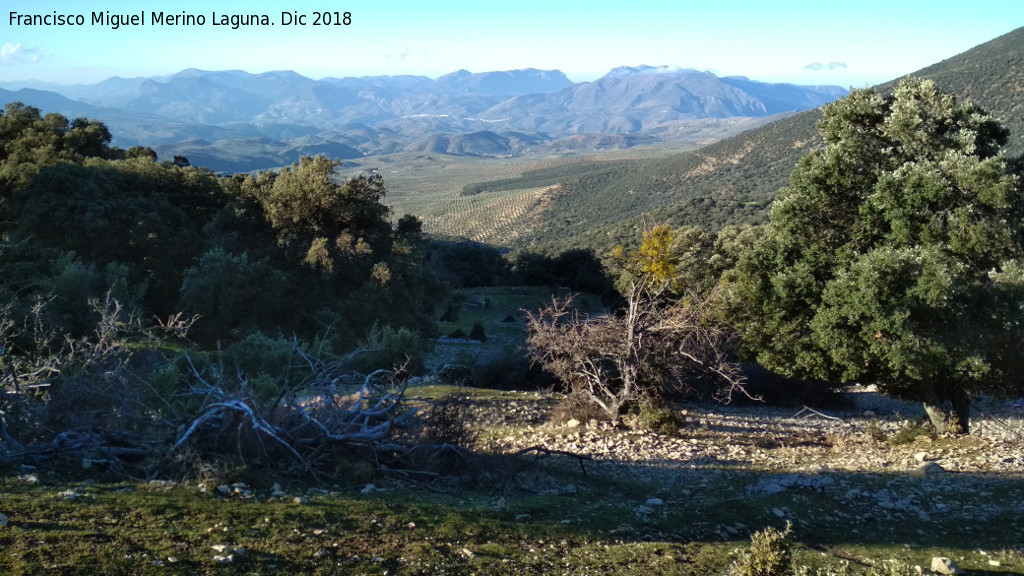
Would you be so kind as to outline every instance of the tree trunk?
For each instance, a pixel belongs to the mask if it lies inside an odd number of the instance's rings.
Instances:
[[[938,434],[968,434],[970,422],[970,397],[962,386],[952,385],[948,387],[934,387],[922,402],[926,414]]]

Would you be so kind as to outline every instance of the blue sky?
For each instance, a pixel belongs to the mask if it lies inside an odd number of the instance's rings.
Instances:
[[[0,13],[0,81],[92,83],[115,75],[125,77],[170,74],[186,68],[241,69],[254,73],[289,68],[310,77],[416,74],[434,77],[462,68],[475,72],[523,68],[560,69],[575,81],[593,80],[617,65],[668,65],[709,70],[719,75],[745,75],[757,80],[863,87],[908,74],[1024,25],[1024,0],[978,0],[969,4],[960,0],[750,1],[728,0],[676,1],[522,0],[511,2],[397,0],[273,0],[262,2],[93,0],[89,1],[6,0]],[[82,14],[86,26],[25,26],[10,22],[12,12],[22,15]],[[274,26],[239,28],[212,25],[213,14],[267,14]],[[146,25],[117,28],[90,24],[93,11],[118,14],[144,14]],[[153,11],[204,16],[204,26],[155,26],[150,22]],[[350,26],[312,26],[313,12],[327,8],[352,13]],[[281,12],[306,14],[307,26],[282,26]]]

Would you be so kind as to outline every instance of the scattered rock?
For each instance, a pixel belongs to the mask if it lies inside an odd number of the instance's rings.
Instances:
[[[1001,567],[1001,562],[998,560],[993,559],[989,559],[988,562],[989,565],[995,567]]]
[[[575,428],[580,426],[580,422],[577,419],[573,418],[566,422],[566,426],[570,428]]]
[[[951,559],[947,557],[933,557],[931,561],[931,571],[944,575],[963,574],[963,570]]]
[[[227,496],[231,494],[232,493],[232,489],[230,486],[226,485],[221,485],[217,487],[217,491],[223,495]]]
[[[375,485],[372,483],[370,483],[365,485],[363,489],[361,491],[362,494],[368,494],[372,493],[377,489]]]
[[[234,559],[232,555],[226,555],[228,556],[220,555],[214,555],[212,559],[215,563],[225,564],[233,562]]]
[[[639,517],[644,517],[648,516],[653,513],[653,509],[647,506],[638,506],[636,510],[636,515]]]
[[[461,551],[462,555],[470,559],[475,557],[475,554],[467,548],[463,548]]]
[[[9,517],[2,513],[0,513],[0,527],[7,527],[9,524]]]
[[[664,506],[664,501],[659,498],[650,498],[646,501],[645,505],[649,507],[656,506]]]
[[[296,497],[292,499],[294,504],[302,505],[307,503],[307,499],[300,497]]]
[[[573,484],[569,484],[563,488],[562,493],[566,495],[577,495],[577,487]]]
[[[529,514],[519,514],[515,516],[515,521],[518,522],[525,522],[531,520],[532,516]]]
[[[822,492],[825,488],[834,484],[835,480],[829,476],[815,473],[810,475],[798,474],[782,474],[769,476],[761,479],[755,484],[746,487],[747,491],[753,494],[773,495],[785,492],[791,489],[798,489]]]
[[[917,462],[922,463],[929,459],[928,456],[927,452],[919,452],[914,455],[914,458]]]
[[[282,486],[277,482],[275,482],[271,487],[271,491],[282,491]]]

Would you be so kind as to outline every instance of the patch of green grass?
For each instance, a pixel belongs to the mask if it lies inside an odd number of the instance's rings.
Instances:
[[[793,524],[793,555],[797,565],[836,570],[844,562],[850,563],[849,574],[860,574],[889,560],[927,566],[932,556],[951,556],[967,569],[1017,574],[1024,563],[1012,540],[1021,514],[973,519],[955,518],[926,520],[876,513],[871,521],[862,516],[878,506],[849,502],[840,506],[840,490],[752,496],[743,490],[759,477],[750,473],[714,472],[684,474],[677,483],[655,484],[634,478],[602,475],[599,464],[590,462],[588,476],[560,471],[560,467],[531,469],[523,474],[518,489],[500,496],[485,491],[443,495],[410,486],[395,485],[366,496],[355,488],[306,497],[306,503],[294,504],[291,495],[280,500],[224,498],[183,486],[168,488],[127,483],[73,484],[46,481],[33,485],[10,477],[2,482],[0,509],[10,517],[10,526],[0,529],[0,574],[333,574],[340,573],[439,574],[725,574],[749,546],[749,535],[766,527],[783,527],[786,521],[772,511],[782,509]],[[942,494],[947,501],[960,500],[984,514],[987,501],[1015,501],[1022,495],[1019,483],[999,481],[930,486],[919,482],[867,477],[856,479],[864,491],[887,489],[896,494]],[[214,562],[215,544],[246,549],[226,565]],[[665,499],[649,513],[637,513],[638,507],[655,495]],[[80,495],[72,501],[58,495],[69,488]],[[999,559],[1000,567],[989,566],[989,559]],[[575,492],[563,489],[572,482]]]

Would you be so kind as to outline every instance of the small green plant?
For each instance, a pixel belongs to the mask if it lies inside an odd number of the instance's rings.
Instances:
[[[676,434],[688,424],[686,418],[681,412],[648,400],[639,404],[632,409],[625,422],[633,427],[670,436]]]
[[[919,436],[926,436],[933,439],[935,433],[934,428],[923,422],[913,422],[907,424],[889,438],[888,442],[893,445],[904,445],[913,443]]]
[[[751,547],[749,552],[736,568],[735,576],[789,576],[795,574],[792,559],[792,544],[787,539],[791,532],[791,524],[787,521],[786,529],[782,532],[772,526],[751,535]]]

